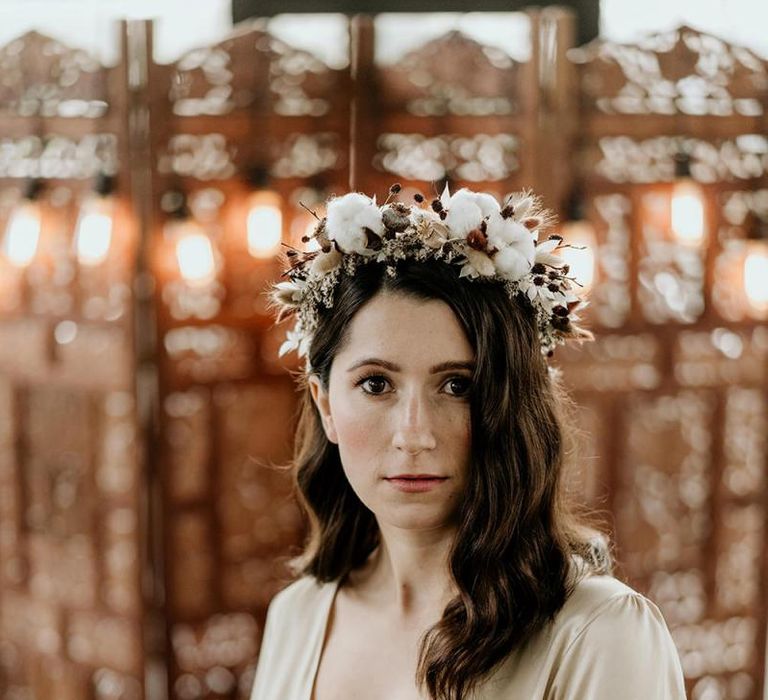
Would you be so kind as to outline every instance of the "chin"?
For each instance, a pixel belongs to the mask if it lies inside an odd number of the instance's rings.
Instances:
[[[452,522],[447,512],[439,512],[432,506],[426,506],[426,504],[405,504],[400,507],[396,506],[374,511],[377,521],[393,527],[410,530],[427,530],[438,529],[451,526]]]

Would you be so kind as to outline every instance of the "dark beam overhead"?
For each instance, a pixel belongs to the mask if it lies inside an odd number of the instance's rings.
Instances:
[[[388,0],[325,0],[320,3],[315,0],[232,0],[233,21],[236,23],[246,19],[257,17],[268,17],[285,13],[315,13],[374,14],[388,12],[465,12],[469,9],[474,12],[518,11],[532,6],[532,2],[525,2],[514,0],[478,0],[468,9],[466,0]],[[538,6],[555,5],[572,8],[578,16],[577,40],[580,45],[598,36],[599,26],[599,0],[562,0],[555,3],[542,2]]]

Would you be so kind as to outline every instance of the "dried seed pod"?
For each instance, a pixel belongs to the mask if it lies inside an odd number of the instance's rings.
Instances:
[[[542,223],[541,217],[529,217],[531,218],[523,219],[522,223],[526,228],[530,230],[534,230],[538,228]]]
[[[507,203],[502,209],[500,213],[503,219],[508,219],[514,215],[515,209],[513,205]]]
[[[488,237],[480,228],[475,228],[468,233],[466,240],[468,245],[472,248],[479,251],[484,251],[487,245]]]
[[[385,209],[382,215],[382,221],[385,227],[391,231],[402,232],[409,226],[410,222],[408,216],[408,211],[407,207],[402,208],[395,206],[393,206]]]
[[[389,191],[390,194],[397,194],[401,191],[402,187],[401,187],[400,183],[394,183],[394,184],[390,186]]]
[[[545,266],[541,263],[535,263],[531,269],[531,272],[535,274],[543,274],[547,271],[546,270]]]
[[[553,307],[553,312],[555,315],[563,317],[568,316],[569,312],[569,309],[561,305]]]

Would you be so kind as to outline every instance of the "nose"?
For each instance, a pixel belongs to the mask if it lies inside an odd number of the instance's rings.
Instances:
[[[434,449],[437,443],[432,427],[432,419],[428,402],[417,389],[407,394],[398,404],[397,409],[396,425],[393,440],[394,447],[412,455],[425,450]]]

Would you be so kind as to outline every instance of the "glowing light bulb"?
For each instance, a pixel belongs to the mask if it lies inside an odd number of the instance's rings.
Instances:
[[[685,246],[696,247],[700,246],[704,238],[704,207],[703,194],[700,186],[690,178],[684,178],[679,180],[673,185],[671,199],[671,227],[673,235],[678,243]]]
[[[208,236],[204,234],[190,234],[181,238],[176,245],[176,255],[180,272],[185,281],[193,285],[205,285],[213,281],[215,274],[215,262],[212,244]]]
[[[87,266],[95,266],[101,264],[108,256],[112,236],[114,203],[111,197],[98,197],[88,199],[83,205],[79,215],[75,233],[75,245],[77,257],[80,264]]]
[[[28,266],[36,254],[40,235],[41,225],[40,209],[36,202],[25,200],[14,209],[8,222],[3,242],[3,252],[9,261],[15,266],[21,268]]]
[[[754,313],[760,316],[768,314],[768,243],[760,241],[751,241],[748,247],[744,261],[744,287],[748,303]]]
[[[564,243],[574,246],[562,248],[559,252],[562,258],[566,261],[570,268],[569,276],[574,277],[582,286],[581,292],[589,290],[594,283],[595,269],[595,254],[596,238],[593,226],[587,220],[578,220],[565,223],[562,229]]]
[[[280,196],[274,192],[262,190],[251,195],[248,206],[249,212],[247,216],[247,241],[249,253],[256,258],[272,258],[279,252],[282,239],[282,202]]]
[[[191,286],[206,286],[213,282],[217,274],[217,265],[216,252],[211,238],[197,222],[190,218],[183,218],[168,221],[163,232],[167,240],[173,241],[177,266],[182,279]]]

